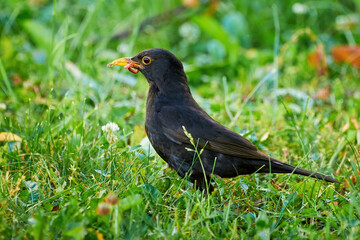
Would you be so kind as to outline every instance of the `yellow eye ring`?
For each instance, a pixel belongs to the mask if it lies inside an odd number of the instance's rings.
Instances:
[[[142,63],[146,65],[149,65],[151,62],[151,58],[147,56],[144,56],[142,59]]]

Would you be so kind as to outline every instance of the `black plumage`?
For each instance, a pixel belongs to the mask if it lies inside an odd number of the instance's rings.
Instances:
[[[340,183],[333,178],[284,163],[258,150],[250,141],[220,124],[210,117],[197,103],[192,97],[182,63],[169,51],[162,49],[149,49],[141,52],[134,57],[117,59],[108,65],[110,67],[116,65],[123,66],[134,73],[141,72],[146,78],[150,86],[147,99],[145,128],[149,139],[156,152],[183,178],[189,172],[189,180],[193,182],[201,189],[205,189],[205,182],[210,183],[210,174],[215,174],[221,177],[229,178],[256,172],[263,173],[291,173],[303,175],[331,182]],[[193,138],[198,150],[201,154],[200,158],[188,149],[194,149],[185,133],[184,128]],[[208,191],[212,191],[211,184]]]

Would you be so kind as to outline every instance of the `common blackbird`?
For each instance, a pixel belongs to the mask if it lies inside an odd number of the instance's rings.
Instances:
[[[134,73],[141,72],[146,78],[150,86],[146,104],[146,115],[145,130],[152,145],[158,154],[182,177],[189,176],[189,180],[195,184],[200,190],[207,189],[210,193],[213,189],[210,183],[210,176],[214,174],[226,178],[258,172],[263,173],[293,173],[312,177],[330,182],[340,183],[338,181],[325,175],[300,168],[284,163],[258,150],[255,145],[239,134],[223,126],[210,117],[198,104],[192,97],[182,63],[170,51],[155,48],[142,51],[132,58],[121,58],[109,63],[108,68],[117,65],[122,66]],[[185,134],[185,130],[190,133],[196,145],[197,153],[190,141],[190,136]]]

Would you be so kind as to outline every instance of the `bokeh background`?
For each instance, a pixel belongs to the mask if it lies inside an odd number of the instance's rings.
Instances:
[[[257,239],[282,238],[356,238],[359,234],[359,194],[360,94],[359,0],[290,1],[243,0],[233,1],[199,0],[166,1],[108,0],[51,1],[41,0],[1,0],[0,6],[0,238],[71,239],[144,238],[221,238],[225,239],[253,237]],[[262,150],[288,163],[334,176],[342,185],[328,185],[308,178],[283,175],[254,175],[230,179],[214,179],[217,187],[213,195],[205,198],[188,183],[177,176],[151,149],[144,131],[145,107],[148,84],[141,74],[134,75],[118,67],[110,69],[105,66],[115,58],[132,56],[146,48],[165,48],[172,52],[183,62],[194,98],[213,118],[248,138]],[[100,128],[110,122],[117,123],[119,130],[107,133]],[[106,134],[116,134],[115,142],[109,141]]]

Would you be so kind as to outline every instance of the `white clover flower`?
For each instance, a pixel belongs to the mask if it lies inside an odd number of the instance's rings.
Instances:
[[[357,23],[358,25],[359,20],[358,16],[355,14],[349,14],[347,15],[341,15],[336,17],[335,21],[336,29],[339,30],[350,30],[356,28]]]
[[[191,43],[193,43],[197,41],[199,37],[201,32],[197,24],[186,22],[187,23],[182,24],[179,29],[179,34],[187,41]]]
[[[105,132],[115,132],[119,130],[119,128],[117,124],[112,122],[108,123],[106,125],[102,126],[102,131]]]
[[[104,133],[106,138],[109,143],[113,143],[117,141],[118,139],[118,138],[115,133],[115,132],[119,131],[120,128],[119,127],[116,123],[111,122],[105,125],[101,128]]]
[[[6,110],[6,106],[5,103],[0,103],[0,110]]]
[[[292,11],[296,14],[304,14],[308,12],[308,6],[305,5],[301,3],[296,3],[292,5]]]

